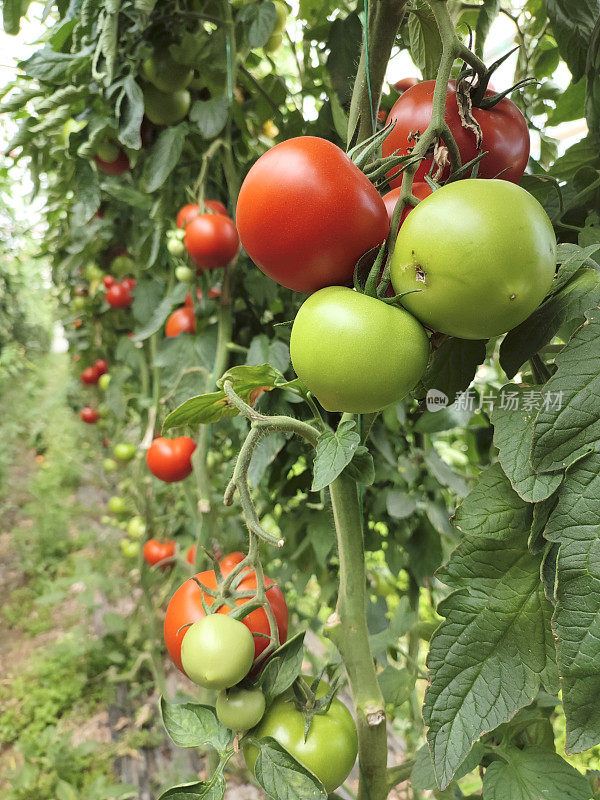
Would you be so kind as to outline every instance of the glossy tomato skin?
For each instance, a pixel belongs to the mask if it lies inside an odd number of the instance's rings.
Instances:
[[[132,304],[133,298],[129,289],[122,284],[116,283],[106,290],[106,299],[109,305],[114,308],[127,308]]]
[[[153,475],[168,483],[181,481],[191,474],[192,470],[191,456],[196,448],[195,441],[186,435],[172,439],[161,437],[155,438],[147,452],[146,460],[149,468]]]
[[[186,556],[186,560],[193,566],[195,563],[197,549],[197,545],[192,545],[188,550]]]
[[[401,185],[386,193],[382,198],[386,208],[391,223],[394,211],[401,194]],[[432,190],[428,183],[424,182],[414,182],[412,188],[412,192],[420,201],[431,195]],[[414,207],[407,205],[402,212],[400,220],[401,225]]]
[[[427,326],[442,333],[466,339],[484,339],[504,333],[522,322],[537,308],[552,284],[556,262],[556,241],[552,225],[541,205],[525,190],[506,181],[465,179],[446,185],[419,204],[408,216],[400,230],[391,262],[391,280],[397,293],[418,289],[422,290],[402,298],[403,305]]]
[[[327,411],[366,413],[378,411],[405,396],[418,382],[426,368],[429,352],[428,338],[421,324],[407,312],[345,287],[326,287],[308,298],[298,312],[292,328],[290,347],[292,364],[298,376]]]
[[[252,667],[254,656],[254,644],[252,635],[245,625],[228,615],[218,614],[210,614],[193,623],[185,632],[182,643],[181,656],[183,671],[192,681],[205,688],[221,690],[234,686],[244,679]]]
[[[343,285],[351,283],[355,265],[361,256],[384,241],[389,230],[389,223],[382,199],[368,179],[335,144],[319,138],[307,136],[294,138],[276,145],[258,159],[244,180],[238,200],[236,220],[241,241],[247,253],[263,272],[282,286],[301,292],[313,292],[328,285]]]
[[[165,336],[169,338],[175,337],[182,333],[190,333],[192,334],[196,332],[196,319],[193,308],[188,306],[184,306],[171,313],[166,322],[165,327]]]
[[[100,415],[97,410],[90,407],[85,407],[81,410],[80,414],[82,421],[88,424],[94,424],[98,422]]]
[[[393,84],[394,88],[397,92],[402,93],[406,91],[419,83],[419,79],[415,77],[406,77],[400,79]]]
[[[238,251],[239,245],[239,237],[233,221],[227,216],[220,214],[205,213],[195,217],[186,225],[184,242],[189,254],[198,267],[205,269],[213,269],[225,266],[234,258]]]
[[[493,178],[497,176],[506,181],[518,183],[523,175],[528,161],[530,146],[530,139],[526,121],[517,106],[509,98],[504,98],[490,111],[473,107],[473,115],[481,127],[483,136],[480,152],[489,151],[479,164],[478,178]],[[386,123],[395,122],[394,127],[382,146],[383,157],[390,156],[397,149],[400,156],[411,152],[416,143],[415,133],[423,133],[430,122],[435,81],[424,81],[406,90],[393,106]],[[445,118],[456,140],[463,165],[475,158],[478,153],[474,132],[464,127],[461,121],[456,98],[456,82],[452,80],[449,84],[445,110]],[[431,168],[432,159],[424,159],[415,174],[415,181],[421,181]],[[389,182],[392,187],[398,186],[402,180],[401,174]],[[490,96],[494,93],[488,90],[485,96]]]
[[[168,652],[174,664],[182,671],[181,648],[185,630],[180,630],[182,626],[197,621],[205,616],[202,601],[203,592],[196,582],[190,578],[179,587],[172,597],[168,605],[164,623],[164,637]],[[267,587],[267,597],[277,622],[280,644],[287,640],[288,622],[288,611],[284,596],[280,588],[269,578],[265,578],[265,587]],[[267,616],[263,609],[258,609],[245,616],[242,621],[252,634],[271,634]],[[217,580],[213,569],[198,573],[194,576],[200,583],[211,589],[217,589]],[[249,572],[236,587],[241,591],[250,591],[257,588],[255,572]],[[257,636],[254,639],[255,661],[266,648],[269,642],[267,638]],[[215,601],[210,595],[204,595],[204,600],[209,607]],[[218,609],[218,614],[228,614],[229,608],[225,605]],[[237,605],[243,605],[249,599],[241,598],[236,601]]]
[[[171,559],[175,556],[176,545],[175,541],[169,540],[162,542],[155,539],[149,539],[144,545],[143,551],[144,559],[151,567],[166,559]],[[168,568],[171,564],[167,562],[160,567],[162,568]]]
[[[93,158],[99,170],[104,173],[110,175],[120,175],[130,171],[130,164],[128,156],[122,148],[119,148],[119,152],[117,158],[113,161],[104,161],[97,156]]]
[[[97,384],[99,376],[94,366],[90,366],[83,371],[81,375],[81,380],[84,384],[89,385],[93,385]]]
[[[274,700],[259,724],[253,731],[253,737],[257,739],[272,737],[320,780],[328,794],[332,792],[346,780],[356,760],[358,748],[358,737],[354,721],[347,707],[338,699],[334,698],[328,711],[324,714],[315,714],[312,719],[308,734],[305,741],[305,717],[297,708],[291,691]],[[248,745],[243,748],[247,766],[253,771],[258,752],[255,747]],[[324,696],[330,688],[322,680],[316,692],[318,698]]]
[[[177,228],[184,228],[193,219],[208,210],[228,217],[228,212],[224,204],[217,200],[204,200],[205,211],[197,203],[184,205],[177,214],[176,222]]]
[[[246,556],[242,553],[237,551],[229,554],[220,559],[219,564],[222,575],[225,577],[231,573],[237,565],[243,561]]]

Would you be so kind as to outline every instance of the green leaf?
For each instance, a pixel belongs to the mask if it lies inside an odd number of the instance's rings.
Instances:
[[[209,745],[222,753],[229,743],[231,736],[230,732],[220,724],[212,707],[191,703],[178,704],[170,703],[161,696],[160,709],[163,722],[168,735],[178,747],[201,747]]]
[[[411,775],[411,784],[414,788],[426,790],[437,789],[437,784],[432,760],[428,745],[425,745],[417,751],[416,762]],[[456,773],[456,780],[460,779],[476,768],[482,759],[485,753],[485,747],[480,743],[476,743],[472,749],[469,755],[465,760]],[[448,797],[448,800],[454,800],[454,796],[444,793],[436,795],[440,798],[444,798]],[[512,798],[506,798],[506,800],[512,800]]]
[[[133,337],[133,341],[143,341],[149,338],[153,334],[160,330],[174,307],[180,305],[184,300],[188,290],[186,284],[177,284],[171,292],[163,298],[157,306],[155,306],[148,321],[140,328],[136,330]]]
[[[287,690],[294,682],[302,670],[303,654],[303,645],[305,633],[301,631],[283,645],[273,654],[260,674],[259,684],[269,704],[275,698]]]
[[[356,450],[354,456],[351,461],[345,469],[345,472],[355,481],[365,486],[372,485],[375,479],[375,469],[373,457],[365,446],[360,445]]]
[[[252,339],[246,358],[246,363],[251,366],[269,363],[282,373],[288,369],[290,362],[289,346],[284,342],[279,340],[271,340],[264,334],[260,334]]]
[[[259,741],[260,749],[255,763],[254,772],[257,781],[263,790],[274,800],[326,800],[326,793],[317,778],[298,762],[272,738],[266,738]]]
[[[250,485],[255,487],[259,484],[268,468],[273,462],[286,443],[286,438],[283,434],[277,433],[270,433],[270,435],[263,437],[256,446],[253,453],[251,462],[248,469],[248,477]]]
[[[597,270],[599,266],[593,261],[593,256],[597,254],[600,249],[600,242],[591,243],[586,247],[582,247],[578,245],[570,243],[563,243],[558,246],[557,257],[557,261],[560,266],[557,274],[551,288],[550,294],[554,295],[574,277],[581,267],[587,266]]]
[[[196,123],[201,134],[204,138],[208,139],[216,137],[223,129],[228,121],[231,104],[227,97],[216,97],[206,101],[197,100],[193,104],[189,114],[190,120]]]
[[[61,84],[70,83],[73,76],[89,57],[87,53],[81,53],[74,55],[56,52],[49,47],[45,47],[32,55],[28,60],[19,63],[18,67],[24,71],[28,76],[57,85]]]
[[[414,688],[416,677],[406,669],[400,670],[388,665],[378,676],[378,681],[386,704],[390,704],[397,708],[409,699]]]
[[[579,81],[585,73],[586,63],[591,37],[600,12],[600,0],[546,0],[546,6],[552,29],[562,57],[566,62],[575,82]]]
[[[444,393],[452,405],[457,394],[466,390],[474,379],[478,366],[484,362],[486,354],[486,346],[484,341],[464,340],[452,337],[447,339],[435,351],[429,363],[421,381],[419,396],[424,396],[428,390],[433,389]]]
[[[403,519],[411,516],[416,509],[417,505],[416,498],[408,493],[395,490],[389,490],[386,495],[386,510],[389,515],[397,519]]]
[[[224,777],[219,774],[214,774],[210,781],[206,782],[202,781],[178,785],[167,790],[161,794],[158,800],[221,800],[224,796],[226,788],[226,783]]]
[[[582,269],[558,292],[547,300],[526,320],[507,334],[500,348],[500,363],[509,378],[513,377],[524,362],[530,358],[549,342],[556,334],[562,325],[570,320],[583,319],[584,313],[600,303],[600,275],[594,270]]]
[[[249,4],[242,8],[238,14],[237,20],[244,25],[247,42],[250,48],[255,48],[262,47],[268,40],[273,33],[277,17],[276,9],[273,3],[268,1]]]
[[[438,27],[431,9],[423,0],[417,0],[414,8],[408,19],[409,48],[412,59],[421,72],[424,80],[432,79],[436,76],[440,62],[442,51],[442,44]]]
[[[5,33],[11,35],[15,35],[19,33],[20,29],[21,18],[26,14],[29,4],[29,0],[4,0],[2,6],[3,24]]]
[[[483,6],[480,9],[478,14],[475,35],[475,51],[478,56],[483,57],[484,47],[485,40],[486,40],[493,22],[499,14],[500,6],[500,0],[484,0]]]
[[[465,480],[459,475],[445,462],[441,458],[435,450],[431,449],[424,456],[425,463],[433,477],[441,484],[449,488],[457,495],[461,497],[467,496],[468,491],[468,486]]]
[[[313,479],[311,491],[319,491],[333,482],[351,461],[360,444],[360,438],[354,420],[346,420],[341,422],[336,431],[327,430],[320,434],[317,444],[313,467]]]
[[[146,192],[150,193],[155,191],[162,186],[177,164],[181,155],[188,127],[186,123],[169,127],[162,131],[145,162],[143,176]]]
[[[594,448],[600,438],[600,312],[596,310],[587,315],[587,322],[575,332],[565,347],[556,357],[557,371],[545,386],[545,390],[555,401],[541,409],[535,421],[531,458],[534,468],[538,470],[555,471],[563,469]]]
[[[600,517],[600,453],[594,453],[569,468],[558,494],[558,502],[546,525],[545,538],[560,545],[557,565],[558,579],[556,611],[553,620],[553,627],[556,634],[559,669],[563,682],[563,701],[567,723],[567,751],[578,752],[588,749],[600,741],[600,706],[590,700],[600,689],[600,650],[597,645],[600,634],[600,585],[598,521]]]
[[[75,171],[73,178],[73,187],[74,195],[76,199],[72,209],[72,219],[75,224],[81,225],[87,222],[94,216],[100,205],[100,188],[98,182],[98,175],[89,162],[79,159],[76,164]]]
[[[558,48],[547,38],[543,38],[536,47],[533,65],[533,75],[539,82],[543,79],[552,76],[557,69],[560,62],[560,57]]]
[[[335,91],[340,104],[343,106],[350,101],[352,88],[360,56],[363,34],[360,18],[356,12],[351,12],[346,18],[336,18],[331,24],[327,45],[329,53],[326,63],[326,68],[330,78],[331,85]]]
[[[133,76],[129,75],[123,83],[123,88],[116,107],[119,124],[119,140],[124,146],[138,151],[142,145],[140,131],[144,113],[143,91]]]
[[[479,485],[464,503],[457,518],[465,535],[447,565],[438,571],[438,578],[450,587],[453,593],[441,603],[438,610],[446,619],[432,636],[428,662],[431,683],[426,695],[424,717],[429,728],[428,739],[439,784],[443,788],[449,783],[477,740],[484,734],[509,721],[518,710],[530,704],[542,687],[551,693],[558,689],[553,637],[550,628],[551,606],[546,599],[540,580],[540,559],[526,549],[531,515],[496,465],[488,470],[483,477],[487,490]]]
[[[432,577],[442,562],[443,557],[441,536],[437,529],[431,524],[427,518],[422,518],[418,527],[408,540],[404,546],[408,556],[409,563],[407,568],[419,583],[424,583],[426,579]]]
[[[145,325],[152,319],[156,309],[161,302],[164,292],[164,286],[162,281],[150,279],[138,281],[135,289],[132,309],[134,317],[137,322]]]
[[[542,393],[531,387],[507,384],[500,390],[500,401],[494,405],[491,421],[494,426],[494,442],[499,451],[499,460],[505,473],[509,478],[514,489],[527,502],[538,502],[547,498],[558,488],[562,479],[562,473],[546,474],[535,472],[530,462],[530,456],[533,438],[534,422],[539,409],[534,403],[536,396]],[[544,387],[543,397],[550,398],[548,387]]]
[[[583,78],[575,83],[571,83],[563,93],[559,97],[556,102],[556,107],[548,117],[547,124],[550,127],[555,126],[568,121],[578,120],[585,116],[585,101],[587,85],[585,78]]]
[[[573,178],[577,171],[583,167],[587,166],[597,169],[600,165],[600,150],[598,141],[594,136],[590,135],[574,144],[561,156],[554,162],[549,171],[549,174],[565,180]]]
[[[520,750],[514,747],[506,747],[499,752],[500,759],[493,762],[487,767],[483,782],[483,790],[486,800],[554,800],[589,800],[591,794],[589,784],[583,775],[554,752],[535,747]]]

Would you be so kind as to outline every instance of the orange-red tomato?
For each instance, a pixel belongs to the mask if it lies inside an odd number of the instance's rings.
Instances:
[[[132,304],[133,300],[130,289],[126,287],[123,283],[115,283],[106,290],[106,300],[111,307],[118,308],[127,308]]]
[[[84,384],[89,385],[93,385],[97,384],[99,376],[94,366],[89,366],[82,372],[81,376],[81,380]]]
[[[401,94],[411,87],[416,85],[419,83],[419,79],[415,77],[406,77],[399,80],[394,83],[394,89]]]
[[[204,212],[198,203],[184,205],[177,214],[176,222],[177,228],[184,228],[193,219]],[[204,200],[205,210],[221,215],[228,216],[228,212],[224,204],[217,200]]]
[[[82,421],[88,424],[93,424],[97,423],[98,419],[100,418],[100,414],[97,410],[90,407],[85,407],[81,410],[80,414]]]
[[[166,559],[172,559],[175,554],[176,544],[173,540],[160,541],[155,539],[150,539],[145,544],[143,550],[144,559],[149,565],[153,566]],[[172,561],[161,565],[161,569],[165,569],[172,565]]]
[[[223,267],[231,261],[237,253],[239,246],[239,237],[233,221],[227,216],[221,214],[205,213],[195,217],[186,225],[184,242],[189,254],[198,267],[205,269],[212,269]]]
[[[186,305],[171,313],[166,322],[165,329],[165,333],[166,337],[171,338],[175,337],[182,333],[196,333],[196,319],[193,308]]]
[[[390,221],[391,221],[396,205],[401,193],[401,185],[386,193],[382,198],[386,207]],[[423,200],[432,193],[430,186],[424,181],[422,182],[414,182],[412,188],[412,192],[419,200]],[[413,206],[407,205],[402,211],[400,225],[413,208]]]
[[[95,370],[98,377],[108,372],[108,362],[104,359],[101,358],[96,360],[93,366],[94,370]]]
[[[148,466],[153,475],[162,480],[169,483],[184,480],[192,471],[191,457],[196,447],[195,441],[186,435],[172,439],[161,437],[155,438],[148,450],[146,458]]]
[[[104,286],[108,289],[109,288],[115,284],[115,278],[111,275],[106,275],[103,279]]]

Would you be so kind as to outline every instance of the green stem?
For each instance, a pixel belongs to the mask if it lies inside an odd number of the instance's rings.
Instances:
[[[340,585],[336,610],[328,621],[324,632],[337,647],[346,669],[355,707],[359,746],[359,765],[360,771],[358,800],[385,800],[388,795],[387,756],[387,737],[385,707],[370,649],[366,615],[366,590],[362,516],[356,482],[343,473],[329,486],[337,536],[340,565]]]

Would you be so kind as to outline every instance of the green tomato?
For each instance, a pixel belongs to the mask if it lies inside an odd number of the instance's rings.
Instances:
[[[143,520],[140,516],[134,516],[129,522],[127,526],[127,531],[130,538],[137,540],[141,539],[144,535],[146,531],[146,526]]]
[[[132,541],[128,539],[122,539],[120,543],[121,549],[126,558],[132,558],[136,557],[139,552],[140,548],[140,541]]]
[[[106,373],[99,377],[98,382],[98,386],[104,391],[106,391],[110,382],[111,378],[110,374]]]
[[[109,272],[113,275],[120,277],[126,275],[130,275],[136,271],[136,265],[132,258],[125,255],[121,255],[114,258],[111,262]]]
[[[167,248],[170,254],[174,256],[181,257],[185,254],[186,250],[184,243],[180,240],[176,238],[170,238],[167,243]]]
[[[161,53],[155,53],[143,62],[142,67],[142,75],[148,81],[157,89],[166,93],[176,92],[185,89],[189,85],[193,78],[193,70],[187,66],[176,63],[167,50]]]
[[[317,291],[305,301],[298,312],[292,328],[290,346],[292,363],[298,376],[326,410],[359,413],[375,412],[403,398],[418,382],[426,368],[429,352],[428,338],[421,324],[408,312],[344,287],[330,286]]]
[[[246,731],[256,726],[264,716],[266,704],[264,695],[260,689],[234,689],[227,692],[223,691],[219,693],[216,703],[216,711],[219,721],[226,727],[235,731]]]
[[[114,141],[104,140],[99,143],[96,149],[96,155],[103,161],[109,163],[116,161],[120,153],[120,148]]]
[[[223,690],[237,684],[247,675],[253,664],[255,653],[255,647],[253,637],[248,628],[241,622],[226,615],[215,613],[205,617],[193,623],[184,636],[181,648],[181,660],[184,671],[192,681],[206,688]]]
[[[137,450],[136,446],[131,443],[121,442],[114,445],[113,452],[114,457],[120,461],[128,462],[135,457]]]
[[[146,116],[155,124],[161,126],[166,126],[176,124],[185,118],[189,110],[191,101],[190,93],[185,88],[179,91],[168,93],[162,92],[153,85],[149,84],[143,88],[144,101],[144,105]]]
[[[75,311],[79,311],[86,307],[86,298],[79,296],[75,296],[71,303],[71,309]]]
[[[117,462],[110,458],[103,459],[103,468],[105,472],[110,473],[116,471],[118,467]]]
[[[97,265],[93,263],[86,265],[85,271],[85,275],[88,281],[92,282],[97,281],[101,281],[105,274],[101,268]]]
[[[305,741],[305,718],[301,711],[297,709],[293,693],[288,692],[275,700],[253,732],[253,737],[257,739],[272,737],[296,759],[320,780],[328,794],[332,792],[346,780],[356,760],[358,744],[355,724],[347,707],[335,697],[328,711],[324,714],[316,714],[313,718]],[[253,771],[258,753],[258,749],[248,744],[243,750],[247,766]],[[321,682],[317,691],[317,696],[323,696],[330,689],[326,683]]]
[[[273,33],[274,34],[282,33],[285,27],[287,21],[288,13],[288,6],[281,0],[271,0],[275,6],[277,17]]]
[[[269,38],[263,47],[264,53],[273,53],[281,47],[283,40],[283,34],[279,32],[274,32]]]
[[[111,513],[118,515],[123,514],[126,510],[126,502],[123,497],[117,496],[112,496],[108,502],[108,507]]]
[[[190,283],[194,280],[195,276],[194,272],[190,268],[186,266],[178,266],[175,271],[175,274],[178,281],[186,283]]]
[[[540,204],[523,188],[504,180],[465,179],[446,185],[421,202],[406,218],[401,227],[391,261],[391,279],[397,293],[416,289],[421,291],[403,297],[402,304],[423,323],[436,331],[465,339],[484,339],[504,333],[524,321],[539,305],[551,286],[556,267],[556,240],[550,220]]]

